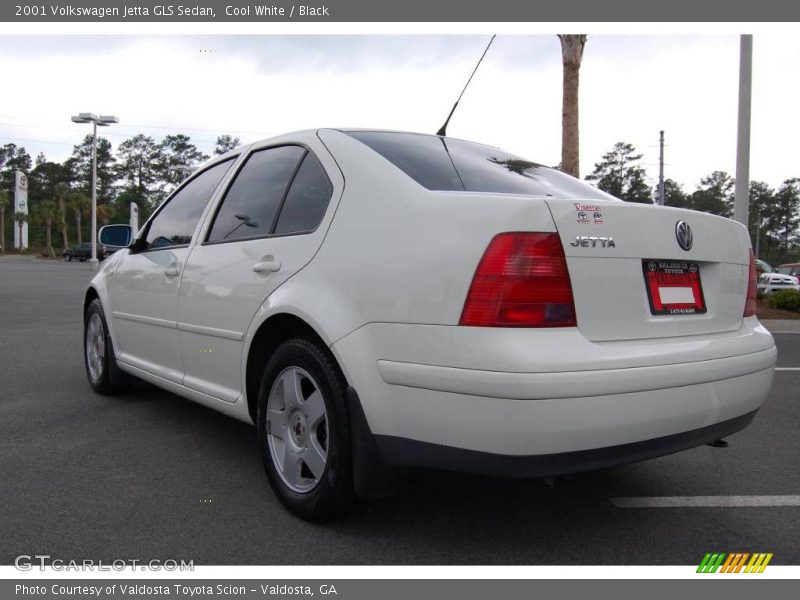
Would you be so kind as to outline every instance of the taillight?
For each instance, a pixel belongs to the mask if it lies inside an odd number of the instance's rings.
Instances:
[[[757,308],[757,273],[755,265],[754,253],[750,249],[750,255],[749,276],[746,301],[743,315],[744,317],[755,316]]]
[[[575,327],[576,323],[572,289],[563,249],[558,233],[507,232],[499,234],[492,239],[478,266],[465,302],[460,322],[464,326],[516,327]]]

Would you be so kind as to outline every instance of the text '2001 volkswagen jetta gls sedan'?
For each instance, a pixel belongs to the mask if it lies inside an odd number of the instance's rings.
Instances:
[[[746,229],[732,220],[686,210],[625,203],[564,174],[486,146],[445,137],[395,132],[325,129],[291,134],[241,148],[208,162],[162,204],[126,248],[108,258],[85,295],[85,357],[92,388],[106,394],[139,378],[257,426],[266,473],[279,498],[295,513],[310,520],[326,519],[345,509],[355,496],[373,496],[391,486],[391,474],[399,467],[437,468],[511,477],[531,477],[601,468],[662,455],[719,439],[748,425],[770,389],[776,357],[775,342],[755,317],[756,275]],[[109,226],[100,232],[104,244],[128,245],[127,226]]]

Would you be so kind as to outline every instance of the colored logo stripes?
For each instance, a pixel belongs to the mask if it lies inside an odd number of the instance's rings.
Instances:
[[[706,553],[696,571],[698,573],[737,573],[741,572],[746,573],[763,573],[773,556],[773,553]]]

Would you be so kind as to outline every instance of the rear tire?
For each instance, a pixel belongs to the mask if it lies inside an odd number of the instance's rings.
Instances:
[[[84,350],[83,354],[87,378],[92,388],[98,393],[106,395],[117,393],[130,387],[137,380],[120,370],[116,363],[112,341],[108,333],[108,328],[100,300],[96,297],[90,304],[86,312],[84,330]]]
[[[345,396],[346,382],[329,350],[318,342],[297,337],[281,344],[270,358],[263,372],[258,398],[257,421],[259,447],[268,479],[277,496],[290,511],[304,520],[315,522],[327,521],[349,510],[354,501],[349,418]]]

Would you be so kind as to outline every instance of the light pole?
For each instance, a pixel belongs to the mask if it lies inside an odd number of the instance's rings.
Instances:
[[[747,227],[749,222],[749,173],[750,151],[751,115],[752,69],[753,35],[741,35],[740,42],[739,93],[737,147],[735,185],[734,219]]]
[[[97,181],[97,126],[108,126],[113,123],[119,123],[118,117],[107,115],[95,115],[91,113],[79,113],[79,115],[71,117],[72,122],[82,124],[89,123],[93,123],[92,154],[91,204],[91,257],[90,264],[92,269],[96,270],[98,264],[97,251],[97,199],[96,195]]]

